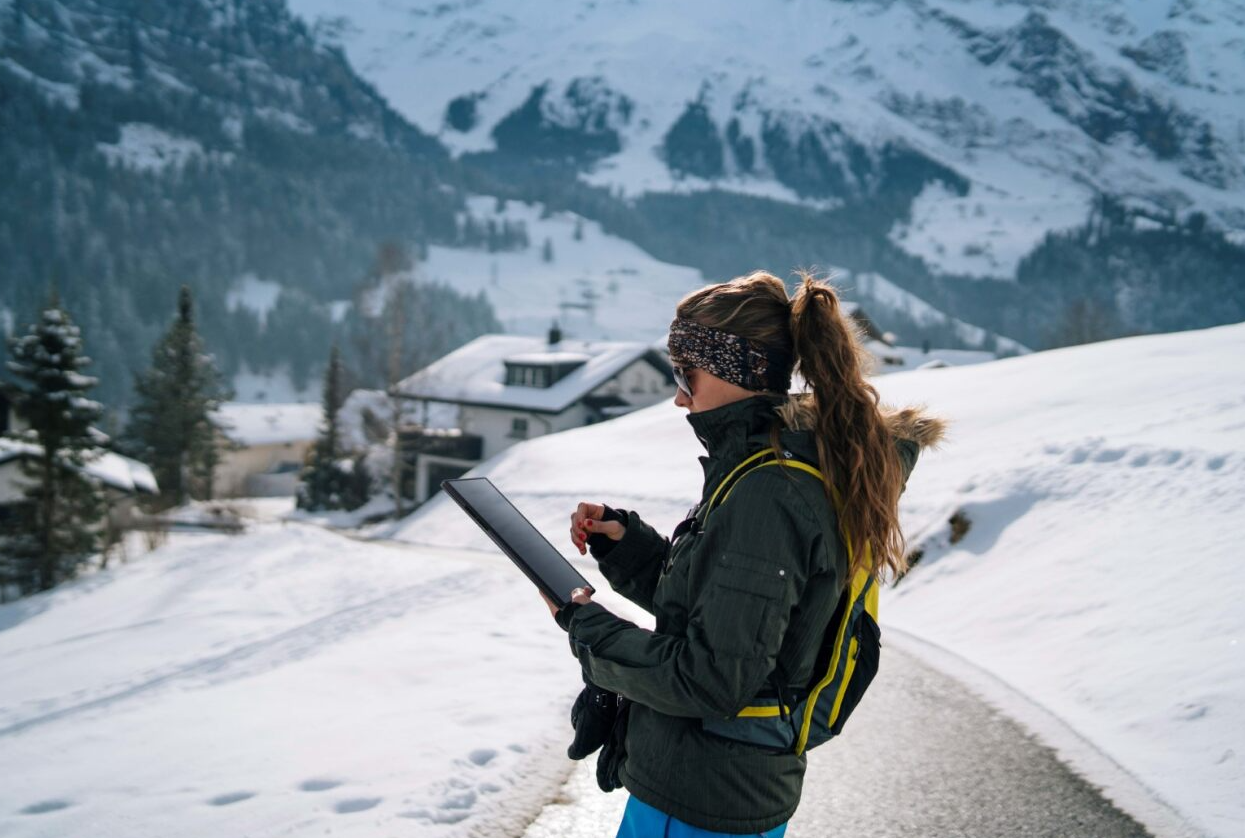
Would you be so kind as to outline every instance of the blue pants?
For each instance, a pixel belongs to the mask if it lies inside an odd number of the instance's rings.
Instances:
[[[697,828],[675,818],[631,796],[628,800],[616,838],[734,838],[734,834],[710,831]],[[754,833],[761,838],[783,838],[787,824],[785,823],[763,833]]]

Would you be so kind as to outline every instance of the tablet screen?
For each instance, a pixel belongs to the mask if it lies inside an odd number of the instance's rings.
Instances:
[[[569,601],[571,591],[579,587],[591,587],[584,578],[487,478],[461,478],[443,481],[442,486],[447,492],[524,572],[560,607]]]

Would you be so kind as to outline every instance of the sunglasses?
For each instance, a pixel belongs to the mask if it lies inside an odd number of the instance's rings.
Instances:
[[[678,366],[672,366],[672,370],[678,387],[684,391],[690,398],[693,394],[686,375],[685,368]]]

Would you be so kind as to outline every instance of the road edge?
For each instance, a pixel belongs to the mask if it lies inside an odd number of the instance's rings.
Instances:
[[[1193,823],[1173,805],[1052,712],[993,673],[953,651],[895,626],[883,623],[884,642],[892,642],[900,649],[960,683],[988,704],[1014,721],[1045,745],[1053,749],[1062,762],[1101,792],[1104,797],[1140,823],[1157,838],[1215,838]]]

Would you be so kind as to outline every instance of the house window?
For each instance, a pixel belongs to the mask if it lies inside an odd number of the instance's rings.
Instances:
[[[522,439],[527,437],[528,433],[528,422],[527,418],[519,417],[514,417],[512,420],[512,426],[509,436],[513,438],[518,438]]]

